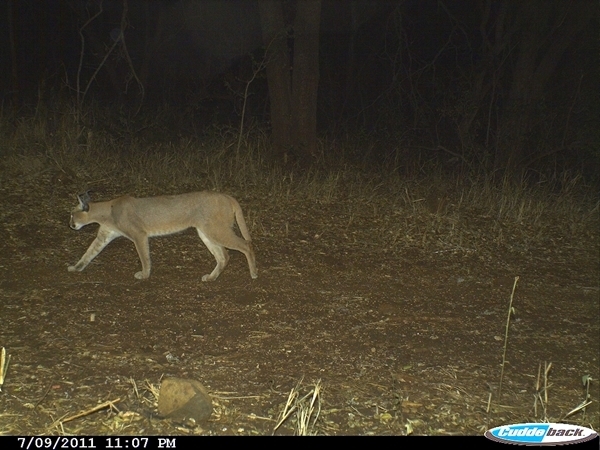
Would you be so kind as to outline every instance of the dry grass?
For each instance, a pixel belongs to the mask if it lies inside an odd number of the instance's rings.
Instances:
[[[312,386],[308,392],[303,395],[302,392],[303,387],[301,379],[296,386],[291,390],[280,414],[277,423],[273,429],[274,435],[283,423],[294,418],[294,434],[300,436],[317,435],[316,424],[319,418],[321,410],[321,399],[322,385],[320,379]]]
[[[103,197],[118,193],[106,192],[110,185],[124,187],[128,192],[140,195],[181,192],[201,188],[231,191],[284,204],[293,199],[301,198],[324,204],[344,204],[350,225],[355,217],[370,215],[382,224],[381,232],[392,249],[398,243],[439,251],[473,252],[490,243],[520,252],[549,239],[566,239],[578,233],[587,233],[598,220],[599,201],[594,186],[586,186],[580,176],[564,174],[550,182],[536,184],[505,178],[499,182],[490,175],[483,173],[455,176],[445,173],[439,164],[421,168],[421,176],[409,178],[399,176],[399,166],[387,167],[341,160],[338,154],[323,154],[323,167],[302,171],[286,171],[269,162],[267,138],[261,132],[245,136],[239,149],[235,130],[224,129],[200,139],[178,137],[157,141],[130,130],[107,131],[99,127],[78,127],[73,122],[75,114],[70,113],[52,121],[40,116],[20,120],[10,134],[5,135],[0,152],[4,158],[4,166],[10,173],[31,181],[50,173],[73,193],[86,189],[96,190]],[[340,154],[360,154],[360,149],[340,149],[338,144],[336,151]],[[152,124],[137,127],[143,129]]]

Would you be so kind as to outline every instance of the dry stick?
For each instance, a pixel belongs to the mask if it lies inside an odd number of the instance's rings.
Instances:
[[[125,46],[124,35],[124,30],[123,26],[126,22],[126,17],[128,10],[128,4],[126,0],[124,0],[124,7],[122,13],[120,35],[115,40],[90,78],[80,98],[80,74],[83,61],[83,53],[84,49],[83,45],[84,41],[84,37],[82,31],[88,24],[102,13],[102,2],[100,2],[100,10],[92,17],[80,28],[79,32],[82,42],[82,47],[80,57],[79,69],[77,76],[77,98],[78,106],[77,116],[78,124],[79,126],[80,113],[84,100],[89,90],[97,75],[102,68],[113,51],[120,42],[123,48],[124,46],[125,53],[129,58],[129,55]],[[141,86],[141,83],[131,65],[134,76]]]
[[[242,113],[240,122],[239,137],[238,135],[237,150],[235,151],[239,152],[241,145],[245,117],[248,97],[248,93],[250,85],[256,78],[261,71],[265,68],[269,61],[266,60],[266,56],[268,52],[269,48],[275,39],[275,36],[266,48],[265,53],[262,59],[258,65],[253,68],[253,72],[251,78],[246,83],[243,100]]]
[[[139,105],[134,115],[137,116],[142,106],[145,94],[145,90],[143,84],[139,78],[136,72],[128,50],[126,44],[124,33],[127,26],[128,2],[127,0],[123,0],[123,10],[121,18],[121,32],[120,39],[123,51],[132,74],[136,81],[141,92],[141,97]]]
[[[303,427],[305,431],[302,435],[307,435],[310,427],[311,417],[314,411],[315,405],[315,400],[317,403],[317,411],[312,421],[313,428],[319,417],[321,409],[321,403],[319,398],[321,389],[321,380],[318,380],[314,388],[312,398],[304,421],[303,422]]]
[[[10,361],[11,355],[9,354],[7,358],[6,355],[6,351],[4,347],[3,346],[0,352],[0,392],[8,370],[8,366]]]
[[[550,370],[552,366],[552,362],[548,363],[544,362],[544,401],[547,406],[548,400],[548,390],[550,386],[548,383],[548,377]]]
[[[84,411],[72,416],[65,418],[66,419],[56,421],[50,428],[52,428],[58,421],[61,425],[67,422],[83,417],[108,407],[114,408],[114,403],[120,402],[120,398],[115,399],[117,400],[107,401],[88,410]]]
[[[81,99],[81,105],[77,105],[80,109],[88,92],[97,75],[104,65],[108,58],[111,54],[117,45],[118,45],[122,38],[122,31],[120,36],[115,40],[90,78],[82,94]]]
[[[537,405],[539,400],[540,402],[540,395],[539,393],[540,389],[541,365],[541,361],[538,366],[538,372],[536,380],[535,389],[536,393],[534,396],[534,415],[537,419],[538,416],[537,413]],[[543,406],[543,401],[542,404]]]
[[[292,388],[290,392],[282,413],[281,418],[273,430],[273,435],[277,430],[287,419],[295,410],[298,407],[294,403],[298,396],[297,386],[296,388]]]
[[[81,78],[81,72],[83,65],[83,61],[85,49],[85,38],[83,34],[83,30],[94,20],[103,13],[103,9],[102,1],[99,2],[99,10],[91,17],[80,27],[78,31],[80,36],[81,42],[81,46],[79,63],[76,78],[76,91],[77,103],[76,120],[79,127],[80,122],[81,106],[83,102],[83,98],[81,98],[81,88],[80,84]]]
[[[46,397],[52,388],[52,387],[54,383],[55,382],[51,381],[48,386],[48,387],[41,398],[35,403],[33,409],[36,409]]]
[[[581,410],[585,411],[586,408],[594,402],[590,400],[581,404],[563,416],[559,421],[560,422],[564,420],[577,412]]]
[[[544,416],[542,420],[547,421],[547,417],[548,391],[551,384],[548,383],[548,375],[550,370],[552,366],[552,362],[548,363],[544,361],[543,384],[543,388],[540,381],[541,371],[541,361],[538,367],[538,373],[535,386],[536,392],[534,396],[534,413],[537,418],[537,405],[538,400],[542,408]]]
[[[581,410],[583,410],[583,420],[585,419],[587,406],[591,405],[594,402],[591,400],[589,400],[590,396],[589,392],[590,386],[592,379],[590,375],[583,375],[582,380],[583,384],[586,389],[586,393],[585,398],[582,403],[564,415],[559,421],[561,422],[572,415]]]
[[[586,389],[586,395],[584,401],[585,402],[589,400],[590,396],[589,392],[590,386],[592,380],[591,376],[587,375],[582,376],[582,381]],[[583,418],[585,419],[586,414],[586,410],[584,406],[583,411]]]
[[[514,295],[519,278],[518,275],[515,279],[511,295],[506,324],[504,344],[501,371],[499,386],[498,391],[498,398],[500,398],[502,389],[503,377],[506,360],[506,356],[508,336],[510,320],[511,315],[513,311],[513,305],[512,307]]]
[[[242,116],[241,114],[239,133],[237,145],[237,153],[240,150],[243,133],[244,122],[245,118],[247,104],[249,87],[254,80],[260,72],[265,66],[264,60],[262,60],[258,67],[253,70],[253,74],[249,81],[246,82],[244,93],[242,111]]]

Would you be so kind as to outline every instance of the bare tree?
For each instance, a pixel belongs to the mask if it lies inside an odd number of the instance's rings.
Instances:
[[[566,51],[575,43],[580,32],[594,15],[592,2],[581,0],[573,2],[546,2],[542,0],[533,0],[525,2],[495,2],[488,0],[482,3],[479,28],[482,39],[482,60],[474,77],[470,94],[470,108],[463,116],[459,124],[458,131],[463,147],[470,147],[475,136],[485,136],[485,147],[494,150],[490,163],[493,169],[519,174],[521,170],[526,169],[530,162],[539,156],[536,148],[531,149],[531,137],[540,126],[536,113],[544,97],[551,88],[549,84],[552,80]],[[578,80],[573,80],[575,90]]]
[[[541,0],[518,3],[516,24],[520,29],[522,36],[518,50],[518,55],[512,69],[512,81],[498,130],[498,145],[496,149],[495,168],[522,168],[527,165],[526,138],[535,120],[535,105],[542,100],[544,93],[549,89],[548,84],[556,70],[565,52],[576,38],[580,30],[585,28],[585,24],[593,15],[590,2],[560,3],[553,3],[554,7]]]

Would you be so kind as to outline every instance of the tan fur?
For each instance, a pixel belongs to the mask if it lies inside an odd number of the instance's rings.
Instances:
[[[142,270],[134,275],[136,279],[145,279],[150,276],[151,264],[148,237],[166,235],[182,231],[189,228],[196,228],[198,235],[214,256],[218,264],[211,273],[203,276],[201,281],[213,281],[218,277],[227,264],[229,259],[227,248],[240,251],[246,256],[252,278],[258,277],[250,236],[239,203],[233,198],[224,194],[208,191],[177,195],[142,198],[124,196],[110,201],[93,203],[79,196],[79,205],[71,212],[70,227],[77,230],[91,223],[98,223],[100,227],[96,238],[76,265],[67,267],[69,271],[81,271],[115,238],[123,236],[134,242],[142,265]],[[234,221],[237,221],[238,227],[244,239],[236,235],[233,230]]]

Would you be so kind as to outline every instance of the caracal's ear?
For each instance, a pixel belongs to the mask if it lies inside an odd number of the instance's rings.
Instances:
[[[91,199],[90,198],[89,194],[89,190],[77,195],[80,210],[83,211],[87,212],[89,209],[89,203]]]

